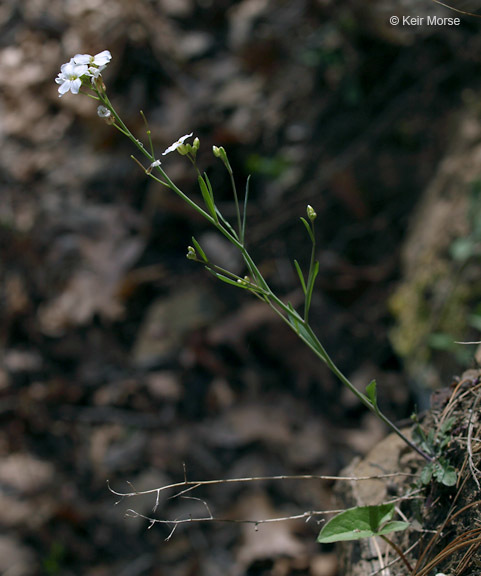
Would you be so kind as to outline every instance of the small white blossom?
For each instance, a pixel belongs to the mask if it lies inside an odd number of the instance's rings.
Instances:
[[[192,133],[185,135],[180,138],[169,147],[161,154],[165,155],[178,149],[180,146],[184,145],[184,141],[188,138],[193,136],[193,133]]]
[[[92,77],[92,84],[99,77],[106,66],[110,61],[112,57],[110,51],[105,50],[93,56],[89,54],[78,54],[74,56],[72,60],[77,64],[88,65],[88,70],[87,74]]]
[[[83,64],[76,64],[72,58],[69,63],[62,64],[60,72],[55,80],[56,83],[60,85],[58,89],[59,97],[70,91],[74,94],[78,94],[80,88],[82,84],[82,76],[88,74],[88,66]]]
[[[151,164],[146,170],[146,174],[151,174],[152,170],[157,167],[161,165],[161,161],[159,160],[155,160],[155,161],[151,163]]]
[[[111,116],[111,112],[109,109],[102,105],[99,105],[97,109],[97,113],[99,117],[104,118],[108,118]]]
[[[78,54],[73,57],[74,62],[77,64],[85,64],[89,66],[102,67],[109,63],[112,57],[109,50],[105,50],[93,56],[86,54]]]
[[[93,67],[92,66],[88,68],[88,75],[91,76],[92,83],[94,83],[97,78],[101,75],[101,73],[105,67],[106,66],[103,66],[99,68]]]

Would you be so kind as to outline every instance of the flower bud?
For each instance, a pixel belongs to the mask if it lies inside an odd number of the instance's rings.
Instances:
[[[190,153],[192,149],[192,146],[189,144],[182,144],[178,146],[176,150],[180,155],[184,156]]]
[[[317,216],[317,215],[315,211],[312,207],[313,206],[308,205],[307,208],[307,215],[312,224],[316,218]]]
[[[232,170],[229,162],[227,156],[227,154],[224,148],[222,147],[213,146],[213,153],[217,158],[221,159],[230,174],[232,174]]]
[[[146,170],[146,174],[151,174],[152,170],[157,167],[161,165],[161,161],[159,160],[155,160],[155,161],[151,163],[151,164]]]
[[[194,140],[192,147],[195,153],[196,152],[197,152],[200,146],[200,141],[198,137],[197,136]]]
[[[110,110],[106,107],[102,105],[99,105],[97,109],[97,115],[104,120],[107,124],[111,124],[115,123],[115,118],[112,114]]]
[[[192,246],[188,246],[186,257],[191,260],[197,260],[197,254],[195,250]]]

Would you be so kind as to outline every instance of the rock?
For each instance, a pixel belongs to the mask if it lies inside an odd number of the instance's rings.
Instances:
[[[363,477],[397,473],[409,471],[406,462],[412,459],[422,462],[421,458],[411,451],[397,435],[390,434],[370,451],[364,459],[357,458],[346,468],[341,472],[340,476],[353,477]],[[378,505],[387,501],[390,497],[388,490],[393,490],[397,480],[395,476],[388,481],[384,479],[378,479],[338,482],[336,488],[339,509],[344,509],[356,506]],[[379,570],[378,555],[372,538],[343,543],[339,546],[340,574],[347,576],[365,576]],[[400,480],[404,480],[404,476],[400,476]]]
[[[34,576],[37,572],[35,559],[32,549],[20,544],[15,538],[4,535],[0,535],[0,573],[6,576]]]
[[[409,232],[402,251],[402,281],[390,301],[391,309],[397,321],[391,333],[391,340],[396,351],[404,360],[409,375],[415,384],[435,388],[463,368],[457,361],[463,356],[469,360],[475,351],[454,343],[463,340],[478,340],[470,325],[481,293],[481,273],[476,259],[481,233],[478,223],[481,217],[481,193],[479,177],[479,162],[481,158],[481,124],[474,110],[467,110],[461,119],[451,146],[431,183],[425,191],[412,218]],[[421,410],[426,407],[425,399],[418,397]]]
[[[36,493],[43,490],[51,484],[54,476],[54,469],[52,465],[45,461],[39,460],[28,454],[15,453],[5,457],[0,462],[0,485],[6,487],[15,493],[22,495]]]

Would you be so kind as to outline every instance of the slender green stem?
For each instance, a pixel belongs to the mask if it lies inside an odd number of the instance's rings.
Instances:
[[[231,185],[233,192],[234,199],[237,219],[237,223],[239,232],[239,236],[242,242],[244,241],[243,234],[243,227],[241,221],[241,217],[239,204],[237,191],[235,181],[232,170],[233,169],[228,169],[229,177],[230,175]],[[230,164],[229,167],[230,168]]]
[[[395,433],[408,445],[427,461],[432,462],[433,458],[422,450],[412,441],[386,416],[372,403],[366,395],[359,391],[339,369],[330,357],[316,336],[309,324],[299,317],[297,320],[309,336],[309,338],[305,337],[302,332],[298,331],[288,318],[281,314],[279,314],[284,320],[297,334],[302,341],[323,361],[333,373],[367,408],[373,412]],[[283,304],[282,302],[272,295],[269,298],[276,301],[277,306],[280,306],[288,314],[292,314],[288,307]],[[278,310],[276,307],[271,305],[274,310]]]
[[[308,323],[310,305],[315,278],[317,274],[317,263],[315,259],[315,242],[313,220],[309,224],[303,219],[312,242],[312,246],[308,278],[306,286],[305,297],[304,317],[300,316],[290,305],[286,304],[273,293],[245,247],[244,240],[245,216],[242,223],[235,182],[230,165],[227,160],[226,166],[230,176],[235,202],[239,236],[225,219],[219,213],[219,219],[215,218],[190,198],[175,185],[155,159],[153,147],[149,129],[148,136],[150,151],[134,136],[123,122],[115,110],[104,89],[94,85],[93,90],[97,96],[91,96],[102,102],[110,111],[114,119],[113,126],[130,139],[140,152],[151,162],[151,166],[155,163],[156,171],[161,174],[162,180],[146,170],[149,176],[167,186],[191,207],[201,215],[236,247],[240,252],[249,272],[253,278],[253,283],[240,283],[239,286],[250,291],[257,297],[265,301],[315,354],[326,364],[331,371],[367,408],[373,412],[394,432],[408,445],[430,463],[434,459],[425,453],[400,431],[379,409],[368,397],[356,388],[334,363]],[[236,281],[241,278],[226,270],[208,263],[206,267],[215,273],[219,273]],[[207,263],[202,260],[203,265]]]
[[[315,271],[315,258],[316,246],[315,237],[314,222],[311,222],[312,240],[312,245],[308,277],[306,288],[305,302],[304,313],[304,320],[307,325],[308,320],[313,289],[316,272]]]

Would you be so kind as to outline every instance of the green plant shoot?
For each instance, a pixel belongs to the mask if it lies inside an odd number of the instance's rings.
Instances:
[[[409,527],[410,523],[402,521],[392,521],[395,509],[395,505],[391,503],[372,506],[366,506],[350,508],[340,513],[329,520],[323,527],[319,534],[317,541],[324,544],[341,541],[356,540],[378,536],[382,536],[390,533],[404,530]]]
[[[84,93],[98,102],[97,114],[127,137],[147,161],[147,165],[132,157],[142,168],[146,175],[175,193],[239,250],[245,265],[246,275],[240,276],[211,262],[198,242],[192,238],[193,245],[187,248],[187,257],[199,263],[220,280],[231,285],[248,291],[271,308],[355,396],[407,444],[428,462],[435,461],[433,455],[414,443],[379,409],[375,382],[371,382],[364,393],[358,390],[334,363],[309,323],[309,315],[316,277],[319,271],[319,263],[316,259],[315,220],[317,215],[311,206],[307,206],[306,217],[300,219],[306,229],[311,243],[311,254],[306,278],[298,262],[294,262],[304,296],[303,314],[299,313],[289,302],[285,302],[272,291],[247,249],[245,241],[248,183],[242,209],[239,200],[231,166],[225,148],[213,146],[213,154],[221,160],[229,174],[236,212],[236,221],[234,226],[224,217],[216,203],[214,191],[206,174],[197,169],[196,158],[200,143],[196,137],[191,145],[187,141],[193,136],[192,132],[181,137],[163,152],[162,157],[176,151],[187,158],[196,169],[200,191],[200,200],[195,200],[183,192],[169,177],[155,153],[150,130],[143,114],[147,135],[147,146],[134,136],[121,119],[110,101],[101,74],[112,58],[108,49],[96,55],[78,54],[67,63],[63,64],[56,80],[60,97],[70,91],[74,94]]]

